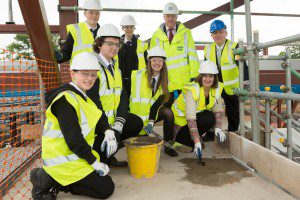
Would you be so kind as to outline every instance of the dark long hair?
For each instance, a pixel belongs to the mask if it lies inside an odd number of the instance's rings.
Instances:
[[[168,83],[168,72],[166,62],[164,58],[163,60],[163,66],[161,70],[160,71],[160,75],[157,85],[158,83],[158,87],[161,86],[162,88],[163,94],[165,95],[164,98],[164,102],[167,102],[169,98]],[[148,85],[151,89],[151,84],[153,73],[153,71],[151,67],[151,58],[149,58],[146,68],[148,84]]]
[[[100,52],[99,46],[100,47],[103,45],[105,38],[110,37],[116,38],[120,40],[120,39],[119,37],[107,36],[105,37],[96,37],[93,44],[93,51],[97,53],[98,55]]]
[[[203,86],[202,81],[204,75],[203,74],[199,74],[197,78],[196,76],[195,82],[198,82],[201,88]],[[218,87],[218,82],[219,82],[217,74],[214,74],[214,81],[211,87],[215,89]]]

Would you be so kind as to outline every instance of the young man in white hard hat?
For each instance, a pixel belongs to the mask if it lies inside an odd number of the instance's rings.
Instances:
[[[114,132],[109,125],[105,113],[97,108],[91,99],[87,96],[86,91],[92,87],[97,77],[97,72],[101,69],[98,61],[92,53],[84,52],[75,56],[70,67],[70,73],[72,80],[70,84],[66,84],[46,93],[45,100],[47,105],[45,126],[42,138],[42,152],[43,168],[34,168],[30,173],[30,180],[33,185],[32,196],[34,200],[54,200],[59,190],[69,191],[75,195],[83,195],[95,198],[102,199],[107,198],[112,195],[115,187],[111,177],[108,175],[109,169],[108,165],[102,162],[102,159],[96,151],[92,150],[93,145],[103,147],[111,150],[110,154],[117,150],[117,144]],[[102,135],[102,141],[95,141],[95,135]]]
[[[199,67],[199,63],[197,53],[195,47],[194,41],[190,29],[186,28],[181,22],[177,21],[179,11],[177,7],[174,3],[171,2],[166,4],[163,10],[164,23],[161,24],[153,35],[151,39],[150,48],[155,46],[159,46],[165,50],[167,56],[166,63],[167,61],[169,80],[169,91],[172,92],[172,96],[176,99],[181,92],[184,84],[188,83],[194,79],[198,75],[197,71]]]
[[[121,37],[121,42],[122,46],[118,54],[119,63],[120,69],[122,73],[123,83],[123,88],[128,92],[126,93],[130,94],[131,78],[131,74],[132,70],[138,70],[142,69],[146,67],[146,62],[148,45],[149,44],[139,39],[139,35],[134,34],[134,31],[136,26],[136,22],[133,16],[129,15],[126,15],[122,17],[121,22],[120,24],[124,33]]]
[[[199,71],[199,75],[194,82],[186,84],[182,93],[175,101],[172,106],[172,110],[174,114],[175,122],[175,141],[193,148],[197,157],[201,160],[202,156],[202,147],[203,143],[201,138],[206,134],[212,134],[208,131],[213,127],[215,128],[214,135],[218,136],[218,140],[221,144],[226,140],[226,136],[222,129],[223,110],[221,100],[221,95],[223,88],[223,83],[218,81],[218,70],[216,64],[208,60],[203,62],[202,61]]]
[[[85,21],[75,24],[71,24],[67,25],[66,29],[68,34],[66,40],[62,49],[60,52],[54,52],[58,63],[62,63],[66,61],[72,60],[74,56],[82,52],[93,52],[92,45],[96,36],[97,32],[101,25],[98,24],[100,16],[100,12],[102,9],[100,2],[100,0],[85,0],[83,5],[84,11]]]
[[[239,100],[237,95],[233,93],[234,88],[239,88],[239,76],[238,61],[235,60],[235,56],[233,55],[233,51],[237,46],[238,44],[227,39],[227,28],[225,24],[222,20],[214,20],[210,26],[210,30],[211,36],[214,41],[215,42],[205,47],[204,52],[204,60],[210,60],[215,63],[218,67],[220,73],[218,75],[219,81],[224,83],[224,90],[222,94],[226,107],[226,113],[228,120],[228,131],[237,131],[239,126]],[[248,68],[246,62],[244,62],[244,79],[248,81]]]
[[[120,46],[120,34],[117,28],[111,24],[107,24],[102,26],[101,26],[97,34],[93,47],[96,56],[101,66],[98,75],[98,77],[93,87],[88,91],[88,95],[92,98],[99,108],[103,107],[109,123],[112,127],[112,128],[118,132],[117,139],[119,144],[119,148],[124,147],[121,141],[139,134],[143,127],[143,122],[136,115],[129,113],[128,100],[129,99],[125,90],[123,90],[121,72],[119,68],[118,63],[114,58],[118,53]],[[120,162],[113,156],[107,158],[106,164],[107,163],[111,166],[122,167],[127,166],[127,162]],[[137,126],[130,126],[134,123]],[[100,149],[95,149],[99,152],[100,152]]]

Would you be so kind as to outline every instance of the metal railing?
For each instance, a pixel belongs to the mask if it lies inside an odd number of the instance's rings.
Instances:
[[[284,138],[282,142],[287,149],[287,157],[292,160],[293,157],[293,151],[300,153],[300,149],[297,144],[293,144],[292,137],[292,127],[297,132],[299,132],[299,127],[300,123],[293,119],[292,112],[292,101],[300,101],[300,95],[292,93],[291,82],[291,75],[293,74],[300,79],[300,74],[295,70],[291,69],[291,52],[290,47],[286,48],[285,56],[275,56],[259,57],[259,51],[266,48],[298,41],[300,40],[300,34],[264,43],[259,43],[259,36],[258,31],[253,31],[253,41],[252,38],[251,13],[250,8],[250,0],[245,0],[245,14],[247,38],[247,48],[240,48],[234,51],[234,54],[239,55],[245,59],[244,55],[247,54],[249,69],[250,91],[244,90],[243,66],[241,61],[238,63],[240,64],[239,71],[240,75],[239,77],[240,89],[235,90],[235,94],[239,96],[240,100],[245,97],[250,97],[251,107],[251,127],[253,142],[260,144],[260,132],[261,128],[260,123],[264,124],[265,142],[266,148],[271,149],[272,144],[271,141],[271,130],[278,134]],[[278,60],[283,60],[282,67],[285,71],[286,83],[284,93],[261,91],[259,89],[259,59]],[[286,112],[282,115],[279,114],[271,109],[271,99],[284,99],[286,103]],[[287,129],[286,128],[287,133],[286,136],[279,130],[271,125],[271,113],[285,121]],[[245,128],[250,129],[245,125],[244,118],[244,102],[240,101],[240,132],[243,137],[245,134]],[[260,107],[262,104],[265,108],[265,114],[263,118],[260,113]],[[241,39],[238,44],[244,44]],[[264,99],[263,103],[259,102]]]

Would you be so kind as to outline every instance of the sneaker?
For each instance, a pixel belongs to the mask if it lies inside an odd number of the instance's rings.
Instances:
[[[172,157],[177,157],[178,155],[178,153],[173,149],[168,147],[164,147],[164,152],[168,155]]]
[[[33,185],[32,192],[32,196],[33,200],[54,200],[56,199],[56,195],[52,192],[49,190],[53,188],[54,180],[46,173],[44,169],[40,168],[35,168],[31,170],[30,175],[30,180]]]

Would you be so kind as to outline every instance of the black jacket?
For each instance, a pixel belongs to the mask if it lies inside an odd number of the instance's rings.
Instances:
[[[93,164],[97,158],[92,154],[92,149],[90,145],[86,141],[81,133],[81,129],[76,111],[72,105],[67,101],[65,97],[62,97],[52,104],[51,110],[54,115],[57,119],[61,130],[65,140],[70,150],[76,154],[79,157],[86,160],[89,164]],[[68,84],[66,84],[58,88],[52,90],[46,93],[45,96],[46,107],[48,108],[51,104],[57,95],[62,92],[68,90],[74,92],[79,95],[86,100],[83,94],[76,89],[76,88]],[[109,127],[108,120],[102,108],[103,113],[96,126],[95,134],[103,134]],[[97,105],[98,107],[102,105]]]

